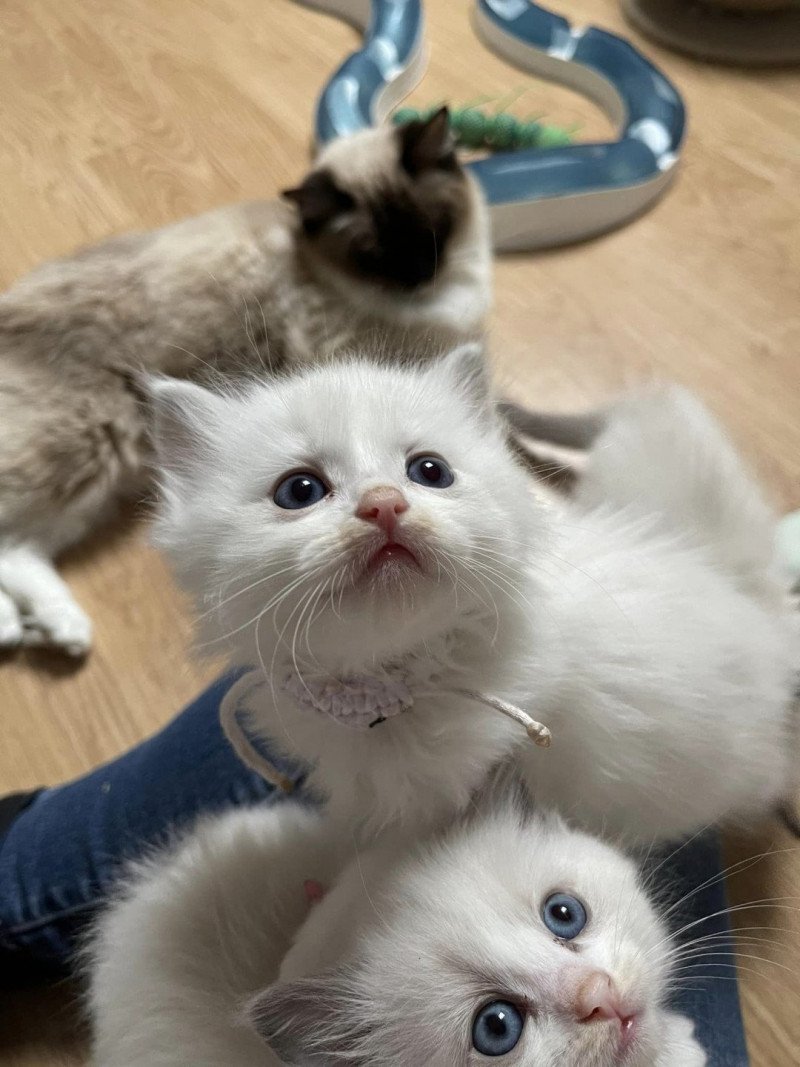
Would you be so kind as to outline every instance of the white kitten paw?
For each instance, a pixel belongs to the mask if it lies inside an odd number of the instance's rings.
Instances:
[[[9,596],[0,591],[0,649],[10,649],[19,646],[23,640],[23,627],[16,604]]]
[[[76,604],[63,601],[55,601],[44,604],[36,604],[30,614],[25,617],[22,643],[29,647],[51,646],[60,650],[73,657],[78,658],[87,654],[92,645],[92,625],[88,617]]]

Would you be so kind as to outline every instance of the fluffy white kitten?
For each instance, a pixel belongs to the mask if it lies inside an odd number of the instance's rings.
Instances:
[[[762,809],[786,793],[790,773],[789,708],[798,648],[773,570],[773,519],[716,425],[697,401],[677,388],[649,389],[623,402],[608,416],[573,499],[556,512],[538,505],[509,449],[484,381],[480,351],[470,346],[429,367],[407,369],[358,363],[328,366],[223,398],[186,383],[162,382],[155,391],[164,498],[156,536],[200,606],[206,639],[226,642],[237,662],[257,667],[235,692],[253,727],[278,748],[313,764],[309,782],[329,798],[331,812],[367,839],[388,825],[414,830],[444,821],[464,806],[493,763],[513,750],[539,802],[576,815],[589,828],[626,833],[635,841],[674,837],[720,819]],[[519,726],[468,695],[485,691],[520,706],[553,729],[553,748],[535,749]]]
[[[548,1067],[702,1067],[707,1058],[692,1037],[692,1024],[665,1008],[671,942],[639,884],[634,866],[615,849],[567,828],[557,817],[538,817],[506,802],[399,858],[383,845],[355,858],[303,923],[308,904],[303,879],[325,877],[329,827],[319,815],[293,804],[234,812],[200,826],[181,847],[141,867],[100,921],[91,951],[91,1006],[94,1023],[94,1062],[100,1067],[260,1067],[270,1063],[404,1067],[469,1067],[490,1055],[507,1064]],[[291,935],[300,930],[274,984]]]

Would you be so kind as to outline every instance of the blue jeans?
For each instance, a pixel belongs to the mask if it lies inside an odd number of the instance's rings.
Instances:
[[[278,799],[272,787],[240,763],[221,732],[217,710],[231,678],[222,678],[158,734],[112,762],[69,784],[41,790],[13,821],[0,843],[0,975],[10,984],[68,973],[78,935],[105,898],[122,864],[162,842],[198,817],[242,804],[269,803]],[[720,873],[720,848],[714,835],[707,835],[674,853],[657,871],[658,886],[668,885],[673,900],[692,893],[675,914],[681,926],[700,918],[705,921],[689,935],[729,933],[726,915],[704,919],[726,908],[724,882],[714,877]],[[748,1062],[735,982],[695,980],[676,997],[675,1008],[695,1019],[697,1036],[709,1052],[711,1067],[744,1067]],[[301,777],[297,769],[284,765],[280,769],[298,783]],[[650,857],[647,864],[652,870],[662,860]],[[712,881],[696,894],[692,889]]]

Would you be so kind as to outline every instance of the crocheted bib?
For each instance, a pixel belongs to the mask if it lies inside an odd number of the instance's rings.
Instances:
[[[287,674],[281,687],[298,704],[326,715],[345,726],[357,729],[368,729],[413,707],[414,698],[403,671],[396,668],[387,668],[378,676],[357,675],[341,678],[303,678],[294,672]]]

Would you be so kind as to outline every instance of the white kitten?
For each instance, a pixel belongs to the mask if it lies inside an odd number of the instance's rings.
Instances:
[[[292,804],[234,812],[202,825],[178,850],[142,867],[100,922],[91,951],[95,1062],[100,1067],[253,1067],[273,1063],[407,1067],[466,1067],[491,1054],[510,1064],[544,1067],[702,1067],[707,1058],[691,1036],[692,1024],[664,1008],[670,953],[670,940],[640,887],[633,865],[613,848],[569,829],[555,817],[536,817],[507,802],[397,860],[388,847],[376,848],[356,858],[302,924],[308,906],[303,879],[324,877],[329,826],[317,814]],[[290,936],[301,929],[274,985]]]
[[[538,505],[508,448],[484,381],[479,350],[470,347],[419,370],[351,364],[327,366],[222,399],[188,384],[164,382],[155,389],[165,499],[156,536],[201,607],[205,637],[227,642],[238,662],[258,667],[232,694],[255,727],[280,749],[314,764],[309,783],[329,797],[331,811],[367,839],[388,825],[414,830],[445,821],[465,805],[490,766],[514,749],[540,802],[576,814],[585,825],[645,840],[679,835],[727,816],[765,807],[786,792],[789,772],[788,713],[798,649],[772,568],[773,520],[730,447],[701,406],[678,388],[652,389],[624,402],[610,415],[573,500],[559,512]],[[504,698],[551,726],[555,743],[548,752],[533,747],[520,727],[466,694],[476,690]]]

